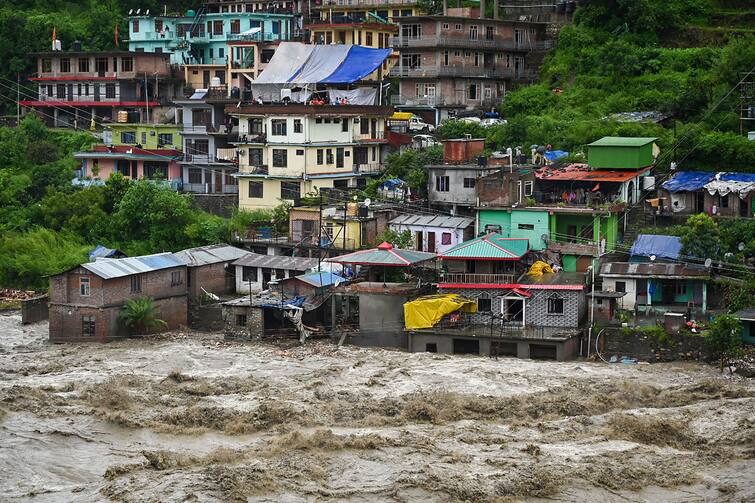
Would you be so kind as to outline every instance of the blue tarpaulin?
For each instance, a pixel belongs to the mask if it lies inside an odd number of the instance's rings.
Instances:
[[[316,272],[294,277],[297,279],[316,287],[325,287],[347,282],[347,279],[332,272],[322,271],[324,272]]]
[[[719,180],[723,181],[734,182],[755,183],[755,173],[747,173],[729,172],[724,173],[720,173]]]
[[[553,162],[557,160],[568,156],[569,152],[564,151],[560,150],[551,150],[545,152],[544,156],[548,161]]]
[[[389,179],[382,182],[379,188],[387,190],[392,190],[397,188],[403,186],[405,182],[398,178],[392,178],[394,179]]]
[[[291,307],[302,307],[307,297],[301,296],[296,296],[291,299],[287,299],[277,303],[273,303],[261,304],[260,303],[258,307],[278,309],[288,309]]]
[[[673,177],[664,183],[663,183],[662,187],[670,192],[690,192],[700,190],[715,177],[716,173],[706,172],[685,171],[676,173]]]
[[[89,254],[90,262],[98,258],[122,258],[127,256],[119,250],[115,249],[111,249],[106,247],[102,245],[97,245]]]
[[[682,246],[680,238],[676,236],[640,234],[634,242],[630,250],[630,256],[640,256],[649,257],[653,255],[659,258],[674,260],[678,259]]]
[[[385,60],[390,56],[392,49],[376,49],[353,45],[348,51],[345,59],[337,69],[327,77],[321,80],[320,83],[325,84],[335,84],[352,83],[361,80],[380,67]]]

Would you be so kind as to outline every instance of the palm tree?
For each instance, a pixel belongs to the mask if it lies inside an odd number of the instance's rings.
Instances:
[[[119,314],[118,319],[124,326],[128,328],[130,333],[135,334],[143,334],[150,329],[167,326],[166,322],[158,318],[158,310],[152,298],[148,297],[142,297],[128,300]]]

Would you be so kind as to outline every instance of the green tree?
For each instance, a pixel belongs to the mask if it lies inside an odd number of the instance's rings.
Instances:
[[[720,253],[719,228],[715,221],[709,216],[705,214],[696,214],[688,218],[681,238],[682,246],[682,255],[704,259],[710,258],[714,259],[718,257]]]
[[[400,232],[387,228],[386,228],[381,235],[377,238],[378,244],[382,242],[387,242],[400,249],[412,249],[414,245],[413,237],[411,231],[405,230]]]
[[[720,315],[715,318],[704,335],[706,341],[714,356],[720,359],[720,369],[722,373],[725,366],[732,359],[738,357],[741,353],[742,340],[741,333],[741,326],[739,320],[731,315]]]
[[[124,306],[118,316],[118,321],[129,330],[130,334],[135,335],[143,335],[152,330],[158,328],[167,327],[167,323],[163,320],[158,318],[159,314],[158,309],[153,299],[149,297],[140,297],[142,298],[129,299]]]

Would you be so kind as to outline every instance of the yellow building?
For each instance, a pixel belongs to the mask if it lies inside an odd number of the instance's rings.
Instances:
[[[231,114],[239,119],[239,137],[236,143],[239,154],[239,207],[243,209],[270,209],[284,201],[294,203],[300,198],[317,190],[337,189],[344,190],[366,186],[367,180],[382,171],[386,148],[385,122],[391,111],[391,107],[364,105],[252,105],[233,110]]]
[[[296,207],[291,209],[289,224],[289,235],[292,241],[305,248],[309,246],[316,246],[320,243],[321,247],[342,250],[355,250],[361,248],[375,246],[379,238],[387,228],[392,214],[392,209],[369,207],[362,203],[350,202],[345,205],[325,207],[321,210],[317,207]]]

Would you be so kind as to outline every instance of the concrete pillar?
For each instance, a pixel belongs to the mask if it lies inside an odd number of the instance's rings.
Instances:
[[[443,15],[446,16],[448,15],[448,0],[443,0]]]
[[[529,346],[529,342],[517,342],[517,358],[524,359],[529,359],[530,357]]]
[[[498,20],[499,18],[499,9],[498,0],[493,0],[493,6],[494,4],[493,13],[493,19]]]
[[[485,14],[486,6],[485,0],[480,0],[480,13],[479,17],[480,19],[484,19],[485,18]]]
[[[703,281],[702,284],[702,313],[706,315],[707,309],[707,283]]]

